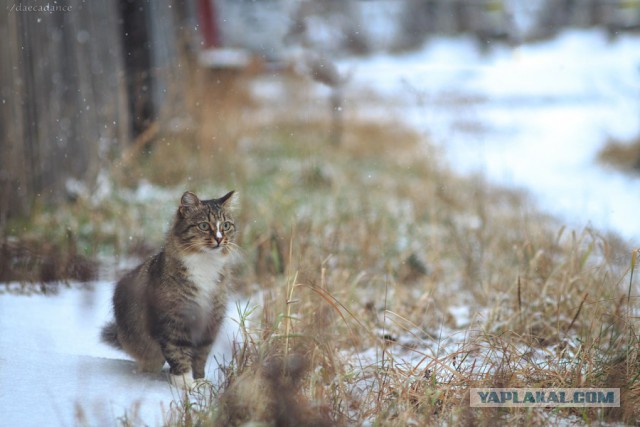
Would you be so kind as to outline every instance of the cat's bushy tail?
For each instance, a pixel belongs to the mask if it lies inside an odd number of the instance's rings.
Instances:
[[[115,322],[110,322],[102,328],[101,335],[101,340],[107,344],[119,349],[122,349],[122,346],[118,339],[117,328]]]

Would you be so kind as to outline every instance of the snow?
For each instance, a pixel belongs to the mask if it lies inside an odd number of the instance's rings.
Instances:
[[[624,35],[610,41],[600,30],[566,31],[553,40],[512,48],[505,45],[490,46],[482,53],[474,40],[466,37],[431,39],[420,52],[396,56],[384,54],[369,58],[342,61],[339,67],[352,73],[350,88],[352,94],[364,89],[376,92],[388,105],[367,106],[374,117],[385,117],[391,107],[401,120],[428,136],[432,143],[441,148],[447,163],[461,174],[482,174],[495,183],[528,190],[542,209],[557,216],[567,225],[579,229],[590,225],[602,231],[613,231],[636,247],[640,241],[639,196],[640,177],[632,177],[597,164],[596,156],[609,139],[630,140],[640,135],[640,36]]]
[[[247,67],[250,63],[251,59],[249,53],[241,49],[221,48],[214,49],[202,50],[199,54],[198,60],[201,65],[208,68],[239,68]]]
[[[115,420],[126,415],[129,420],[143,420],[146,425],[161,425],[166,418],[172,401],[181,399],[181,393],[168,384],[168,368],[161,374],[142,374],[135,372],[135,364],[125,354],[102,343],[99,339],[101,326],[112,318],[111,298],[114,284],[110,282],[96,282],[91,289],[77,287],[63,288],[58,295],[18,295],[7,293],[0,295],[0,409],[3,425],[37,426],[78,425],[77,408],[83,413],[88,425],[115,425]],[[233,339],[238,336],[237,324],[228,316],[206,366],[206,378],[215,382],[219,377],[218,363],[230,360]],[[236,310],[230,309],[227,314],[233,314]]]

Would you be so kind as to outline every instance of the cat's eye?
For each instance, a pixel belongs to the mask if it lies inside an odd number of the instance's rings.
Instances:
[[[206,222],[202,222],[198,224],[198,228],[203,231],[209,231],[210,229],[210,224]]]
[[[232,223],[228,221],[225,221],[222,225],[222,231],[226,232],[230,230],[232,227]]]

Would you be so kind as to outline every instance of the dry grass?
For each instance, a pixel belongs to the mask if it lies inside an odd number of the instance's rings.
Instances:
[[[347,116],[342,147],[329,144],[330,124],[321,104],[298,94],[287,115],[274,115],[265,123],[258,118],[271,107],[249,102],[243,93],[238,103],[221,112],[202,101],[203,128],[194,140],[182,141],[180,146],[199,155],[186,162],[173,164],[178,155],[169,146],[154,161],[152,170],[163,170],[165,161],[183,169],[171,185],[179,185],[188,175],[192,186],[205,190],[235,187],[242,193],[242,242],[247,260],[239,280],[242,292],[252,295],[258,307],[244,326],[245,337],[220,389],[210,388],[208,404],[180,406],[169,424],[206,424],[223,425],[262,422],[278,425],[358,425],[490,424],[509,422],[543,425],[558,419],[634,422],[640,414],[640,363],[635,319],[628,314],[637,308],[637,300],[627,298],[631,251],[614,236],[600,234],[595,230],[570,230],[534,209],[524,194],[488,186],[481,178],[462,179],[450,173],[421,137],[390,121],[374,123]],[[473,387],[621,387],[623,399],[620,409],[471,409],[468,404],[468,388]],[[283,75],[284,83],[300,88],[302,82]],[[235,88],[247,87],[251,80],[235,79]],[[454,315],[466,307],[466,316]]]
[[[607,144],[601,151],[599,154],[599,161],[610,166],[627,172],[638,173],[640,170],[640,141],[623,142],[612,140],[607,143]]]
[[[640,416],[640,362],[636,317],[638,302],[630,277],[632,252],[615,237],[592,230],[570,230],[535,209],[524,194],[487,185],[481,177],[462,179],[446,169],[424,138],[398,125],[394,117],[376,123],[358,118],[357,111],[346,111],[342,146],[330,145],[330,115],[306,82],[285,74],[275,80],[294,95],[270,104],[251,99],[246,89],[256,81],[251,75],[199,75],[185,103],[192,108],[193,125],[177,131],[161,128],[149,149],[116,163],[111,174],[114,190],[109,199],[80,198],[71,209],[80,217],[86,209],[105,218],[90,227],[94,251],[128,253],[142,242],[158,243],[179,194],[186,189],[213,196],[234,188],[242,194],[239,223],[246,262],[238,273],[238,288],[253,304],[243,317],[243,336],[221,385],[205,386],[175,404],[165,423],[172,425],[362,425],[496,424],[509,422],[542,426],[558,419],[634,423]],[[621,409],[470,409],[467,389],[475,387],[621,387]],[[45,225],[64,223],[63,215],[52,213],[40,220]],[[140,198],[140,181],[155,183],[152,193]],[[81,237],[84,221],[77,220],[67,227]]]
[[[25,293],[34,291],[42,293],[56,292],[59,288],[51,283],[67,283],[71,281],[86,282],[97,278],[98,265],[95,261],[77,253],[76,243],[72,236],[69,236],[65,245],[47,242],[40,239],[26,240],[9,239],[0,242],[0,283],[7,285],[11,282],[19,282],[20,288],[13,287],[12,292]]]

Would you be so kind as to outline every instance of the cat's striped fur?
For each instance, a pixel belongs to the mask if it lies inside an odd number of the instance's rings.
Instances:
[[[229,278],[228,270],[236,251],[236,228],[231,211],[237,197],[233,191],[218,199],[201,200],[193,193],[187,192],[183,195],[172,226],[167,236],[164,248],[157,254],[124,276],[117,284],[113,298],[115,320],[104,327],[102,333],[103,341],[122,349],[136,360],[141,371],[148,372],[160,371],[166,361],[170,366],[171,383],[186,388],[196,379],[204,377],[206,360],[221,325],[225,311]]]

